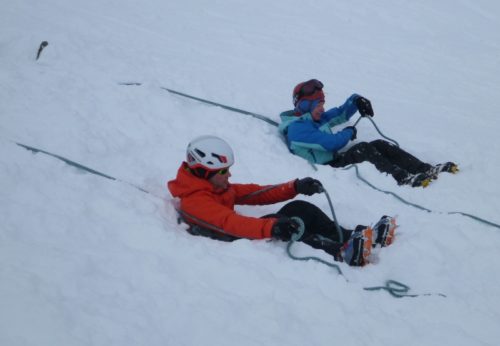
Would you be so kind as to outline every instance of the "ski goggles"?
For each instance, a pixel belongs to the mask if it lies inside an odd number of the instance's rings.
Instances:
[[[305,100],[300,100],[297,105],[296,110],[301,115],[310,112],[312,112],[321,101],[322,100],[307,100],[303,99]]]
[[[298,92],[294,96],[294,104],[296,104],[301,97],[313,95],[316,91],[322,90],[323,86],[324,87],[323,83],[316,79],[311,79],[303,84],[300,88]]]
[[[229,171],[229,167],[225,168],[217,170],[207,170],[206,174],[205,175],[205,179],[209,179],[216,175],[226,175]]]
[[[196,166],[198,167],[193,167],[189,168],[189,170],[199,177],[207,180],[218,174],[220,175],[224,175],[228,173],[229,171],[229,167],[224,168],[216,170],[210,170],[200,166]]]

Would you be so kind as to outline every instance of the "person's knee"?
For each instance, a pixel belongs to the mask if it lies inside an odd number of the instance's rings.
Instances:
[[[296,216],[304,218],[310,215],[315,215],[318,211],[318,207],[308,202],[301,200],[296,200],[288,203],[283,207],[279,210],[278,214],[285,216],[291,217],[292,216]]]
[[[376,150],[374,146],[370,143],[366,142],[362,142],[358,143],[350,149],[349,153],[351,157],[354,161],[356,163],[364,161],[367,157],[373,154]]]
[[[305,209],[316,208],[316,206],[306,201],[300,200],[296,200],[289,202],[285,207],[296,210],[301,210]]]
[[[364,151],[368,150],[371,145],[371,143],[365,142],[360,142],[355,145],[355,149],[359,151]]]
[[[372,145],[376,146],[383,145],[381,146],[388,144],[388,142],[382,139],[376,139],[378,140],[374,140],[369,143]]]
[[[371,142],[370,143],[372,146],[376,148],[380,151],[389,150],[390,147],[392,147],[396,146],[392,143],[382,139],[378,139]]]

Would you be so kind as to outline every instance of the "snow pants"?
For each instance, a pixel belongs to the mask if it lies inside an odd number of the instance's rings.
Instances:
[[[343,243],[339,242],[339,237],[335,222],[330,219],[323,211],[313,204],[305,201],[296,200],[288,203],[275,214],[264,216],[267,217],[298,217],[304,222],[305,230],[304,234],[300,240],[314,248],[323,250],[337,258],[340,249],[349,239],[353,231],[344,228],[339,225],[343,239]]]
[[[390,174],[399,182],[410,174],[424,173],[431,169],[432,165],[421,161],[412,155],[395,145],[384,140],[377,140],[370,142],[363,142],[356,144],[344,152],[338,153],[334,159],[327,164],[333,167],[344,167],[351,164],[355,164],[367,161],[373,164],[381,172]]]

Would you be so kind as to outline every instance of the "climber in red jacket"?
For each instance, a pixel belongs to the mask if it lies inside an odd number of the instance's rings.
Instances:
[[[201,235],[220,240],[231,241],[242,238],[253,239],[266,239],[270,238],[287,241],[303,227],[305,232],[298,240],[333,255],[336,260],[345,261],[350,265],[361,266],[366,263],[372,247],[376,245],[385,246],[391,243],[394,235],[395,223],[392,218],[385,216],[374,226],[375,232],[369,227],[358,225],[354,231],[340,227],[343,241],[341,242],[335,223],[331,220],[316,206],[304,201],[291,201],[274,214],[267,215],[260,218],[241,215],[234,210],[234,205],[261,205],[272,204],[292,199],[298,194],[312,195],[323,191],[323,187],[319,181],[309,177],[301,179],[296,179],[279,185],[234,184],[229,182],[230,174],[229,170],[234,161],[234,155],[230,146],[223,139],[213,136],[201,136],[190,142],[187,149],[187,160],[181,164],[175,179],[168,182],[168,189],[174,197],[180,198],[180,207],[179,212],[184,220],[190,225],[189,232],[196,235]]]

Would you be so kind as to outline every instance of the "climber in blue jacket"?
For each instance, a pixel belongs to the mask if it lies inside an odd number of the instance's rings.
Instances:
[[[409,185],[413,187],[427,186],[432,179],[437,179],[438,173],[445,172],[456,173],[458,169],[456,164],[452,162],[434,165],[423,162],[397,146],[384,140],[377,140],[370,142],[358,142],[345,151],[340,151],[352,140],[356,139],[357,131],[354,126],[348,126],[334,134],[330,128],[346,122],[358,111],[363,116],[374,116],[373,108],[369,100],[357,94],[352,95],[340,106],[324,111],[325,97],[323,91],[323,85],[317,78],[298,84],[293,91],[293,102],[295,109],[280,113],[281,123],[278,130],[286,137],[286,142],[291,152],[306,159],[312,163],[327,164],[333,167],[344,167],[348,165],[368,161],[375,165],[379,171],[391,174],[399,185]]]

